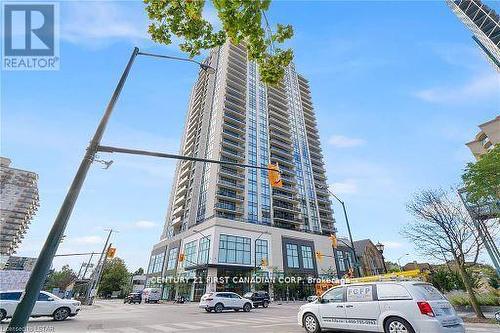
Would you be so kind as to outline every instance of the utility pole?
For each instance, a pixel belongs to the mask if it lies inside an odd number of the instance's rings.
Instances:
[[[93,257],[94,253],[92,253],[88,261],[85,266],[85,270],[83,274],[82,281],[85,278],[87,271],[91,264],[91,261]]]
[[[85,262],[82,262],[80,266],[80,268],[77,275],[77,279],[79,279],[80,275],[82,270],[85,265]]]
[[[105,242],[104,246],[97,264],[96,268],[95,268],[88,285],[86,293],[85,302],[86,305],[91,305],[93,302],[93,298],[95,295],[96,290],[102,269],[103,264],[100,263],[105,259],[105,255],[112,232],[118,232],[111,229],[104,229],[109,232]]]

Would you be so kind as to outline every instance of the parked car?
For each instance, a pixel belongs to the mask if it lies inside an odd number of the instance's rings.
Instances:
[[[142,296],[140,292],[131,292],[133,293],[129,293],[124,299],[124,303],[135,304],[135,303],[140,304],[142,300]]]
[[[142,299],[143,299],[145,303],[158,303],[158,302],[161,298],[161,290],[158,288],[145,288],[142,292]]]
[[[232,292],[211,292],[203,295],[200,301],[199,306],[200,308],[204,308],[207,312],[213,312],[219,313],[225,310],[231,310],[237,311],[242,310],[246,312],[250,311],[253,305],[251,299],[244,298],[237,294]]]
[[[324,329],[382,332],[389,333],[397,332],[420,333],[464,333],[463,321],[458,317],[453,307],[441,293],[430,284],[418,281],[393,282],[378,282],[336,286],[328,290],[315,301],[304,305],[300,307],[297,319],[299,325],[303,326],[308,333],[317,333]]]
[[[39,317],[46,316],[53,317],[54,320],[59,321],[65,320],[68,317],[76,316],[80,310],[81,302],[74,300],[62,299],[46,291],[41,291],[39,294],[32,311],[31,317]],[[6,318],[11,318],[13,315],[17,306],[24,295],[24,291],[20,290],[16,290],[12,291],[0,291],[0,322]]]
[[[268,293],[264,291],[257,291],[255,292],[248,292],[243,295],[243,297],[251,300],[253,304],[253,305],[256,309],[259,306],[266,308],[268,307],[270,302],[270,298]]]

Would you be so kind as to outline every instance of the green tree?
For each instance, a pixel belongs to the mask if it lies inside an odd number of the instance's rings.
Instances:
[[[210,49],[224,44],[228,39],[234,44],[244,43],[247,47],[249,59],[258,62],[261,80],[265,83],[274,85],[282,80],[285,69],[294,57],[291,49],[283,49],[277,46],[293,36],[293,28],[289,25],[277,24],[275,31],[271,31],[265,13],[269,7],[271,0],[211,0],[223,27],[221,31],[214,31],[212,24],[203,18],[202,13],[205,6],[205,0],[144,0],[147,13],[151,21],[148,31],[153,41],[168,45],[172,43],[172,37],[175,36],[181,40],[179,47],[191,57],[198,55],[202,49]]]
[[[138,269],[132,274],[135,275],[142,275],[144,274],[144,270],[142,267]]]
[[[384,262],[386,263],[387,272],[390,273],[398,272],[401,271],[401,267],[396,263],[389,261]]]
[[[110,294],[115,291],[121,291],[127,289],[128,283],[129,285],[130,275],[123,260],[117,257],[107,261],[105,265],[103,270],[102,277],[99,287],[99,294]]]
[[[48,274],[44,288],[45,290],[50,291],[54,288],[58,288],[61,290],[65,290],[70,284],[76,280],[76,275],[74,271],[68,265],[64,265],[60,271],[53,271]]]
[[[465,171],[462,177],[464,183],[470,199],[475,202],[488,201],[497,201],[500,197],[500,144],[497,144],[492,150],[485,154],[476,162],[467,164]]]

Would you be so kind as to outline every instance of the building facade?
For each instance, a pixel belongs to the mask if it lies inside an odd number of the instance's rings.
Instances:
[[[358,256],[358,261],[360,265],[361,271],[361,276],[370,276],[374,275],[385,274],[386,272],[383,254],[377,248],[370,239],[363,239],[365,240],[354,241],[354,247],[356,251],[356,255]]]
[[[28,228],[32,218],[38,209],[39,201],[37,181],[38,177],[36,173],[10,167],[11,160],[0,156],[0,255],[5,256],[9,256],[15,252]]]
[[[338,245],[335,251],[335,258],[337,273],[337,278],[343,278],[352,274],[353,278],[357,274],[354,257],[354,252],[352,248],[348,239],[340,238],[338,240]]]
[[[476,159],[477,160],[484,154],[491,150],[495,145],[500,143],[500,116],[498,116],[494,119],[479,125],[480,131],[476,135],[474,139],[466,144]]]
[[[446,0],[447,3],[452,10],[457,16],[472,32],[474,34],[472,38],[483,52],[489,61],[498,72],[500,72],[500,18],[497,13],[479,0]]]
[[[210,274],[251,275],[264,260],[268,268],[281,273],[290,272],[317,275],[328,265],[334,265],[333,259],[317,263],[314,257],[315,249],[321,248],[331,255],[332,251],[327,235],[334,233],[334,220],[326,185],[326,177],[315,116],[308,81],[295,71],[293,64],[287,68],[284,80],[276,86],[267,86],[260,82],[258,67],[254,62],[248,61],[245,47],[228,44],[213,50],[206,61],[217,73],[211,74],[201,71],[191,93],[180,154],[266,168],[270,162],[280,166],[283,184],[282,188],[272,188],[269,183],[267,170],[247,168],[239,166],[180,161],[177,166],[164,228],[160,242],[154,246],[147,276],[170,276],[183,270],[193,276],[200,267]],[[189,287],[192,295],[199,296],[198,286]],[[178,260],[180,252],[186,259],[179,268]],[[201,289],[217,287],[208,285],[199,287]]]

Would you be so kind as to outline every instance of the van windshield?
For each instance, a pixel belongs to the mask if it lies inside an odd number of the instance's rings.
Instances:
[[[415,287],[424,295],[425,299],[430,301],[435,300],[441,300],[445,299],[444,297],[436,288],[429,284],[421,283],[423,284],[415,284]]]

